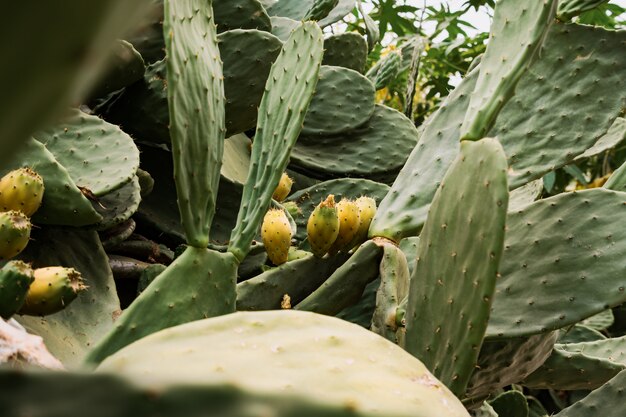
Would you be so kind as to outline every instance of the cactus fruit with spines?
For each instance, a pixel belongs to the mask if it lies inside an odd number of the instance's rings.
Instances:
[[[366,241],[367,239],[367,235],[371,222],[375,215],[377,210],[376,201],[374,198],[367,196],[361,196],[355,200],[355,204],[358,210],[359,224],[353,239],[348,245],[352,248]]]
[[[355,246],[352,243],[360,227],[360,213],[359,208],[353,200],[347,199],[343,199],[336,204],[337,215],[339,219],[339,228],[337,236],[335,240],[327,252],[332,255],[340,251],[347,252]]]
[[[322,257],[328,252],[335,241],[339,233],[340,221],[336,204],[335,205],[334,195],[331,194],[324,200],[318,204],[309,217],[307,224],[307,239],[311,247],[313,254],[318,257]]]
[[[37,316],[49,315],[57,312],[63,309],[76,299],[78,293],[87,289],[79,272],[72,268],[58,267],[37,268],[33,272],[34,279],[30,286],[24,302],[19,311],[19,314],[23,314]]]
[[[44,190],[44,185],[43,180],[40,175],[30,168],[26,167],[11,171],[3,176],[0,180],[0,209],[4,211],[9,211],[13,210],[20,211],[30,218],[39,208],[42,202]]]
[[[261,234],[264,246],[271,262],[275,265],[280,265],[287,262],[291,243],[292,232],[290,224],[285,212],[281,209],[271,209],[266,213],[261,226]]]
[[[24,303],[29,287],[34,280],[33,271],[30,265],[19,260],[15,260],[9,262],[0,269],[0,317],[7,320],[21,308]]]
[[[4,212],[0,212],[0,259],[5,260],[11,259],[21,253],[26,247],[29,241],[32,225],[29,218],[21,212],[17,211],[8,211]]]
[[[293,184],[293,180],[287,173],[283,173],[277,186],[272,196],[273,199],[279,202],[281,202],[286,199],[290,192]]]

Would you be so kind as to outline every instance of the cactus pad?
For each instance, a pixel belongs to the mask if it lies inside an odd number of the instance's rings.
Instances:
[[[324,54],[323,65],[332,66],[338,66],[347,68],[363,73],[367,57],[367,44],[365,38],[357,32],[347,32],[331,36],[325,39],[324,44],[325,52]]]
[[[622,371],[600,388],[592,392],[583,399],[577,402],[571,406],[554,415],[554,417],[587,417],[593,415],[600,415],[604,417],[622,417],[626,412],[626,404],[624,401],[624,386],[626,386],[626,371]]]
[[[218,33],[235,29],[256,29],[264,31],[271,31],[271,26],[270,19],[259,0],[213,0],[212,4]]]

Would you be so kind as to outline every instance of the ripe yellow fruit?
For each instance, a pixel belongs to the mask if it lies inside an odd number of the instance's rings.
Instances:
[[[0,210],[5,211],[15,210],[24,213],[27,217],[31,217],[39,208],[42,202],[44,190],[44,183],[42,177],[30,168],[21,168],[12,171],[3,176],[0,180]]]
[[[337,205],[337,209],[339,220],[339,232],[335,241],[329,250],[330,255],[341,251],[347,251],[351,249],[350,243],[352,242],[359,228],[359,210],[355,202],[347,199],[342,199]]]
[[[359,211],[359,226],[354,238],[350,244],[351,248],[366,242],[370,225],[376,213],[377,209],[376,202],[372,197],[362,196],[355,201]]]
[[[309,218],[307,225],[307,238],[314,256],[323,257],[329,250],[338,236],[339,230],[339,219],[334,199],[334,195],[331,194],[314,209]]]
[[[263,221],[261,235],[268,257],[274,265],[280,265],[288,261],[289,249],[291,244],[292,232],[291,226],[287,217],[283,210],[277,209],[270,209],[266,214]]]
[[[285,173],[283,173],[279,183],[273,194],[272,198],[277,201],[281,202],[290,194],[291,188],[293,184],[293,180]]]

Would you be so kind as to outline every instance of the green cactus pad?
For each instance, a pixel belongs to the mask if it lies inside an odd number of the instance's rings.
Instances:
[[[497,390],[521,381],[542,365],[550,355],[557,338],[556,331],[527,337],[506,339],[497,341],[486,339],[482,345],[476,368],[472,374],[465,396],[471,401],[481,400]]]
[[[223,159],[222,157],[221,175],[225,178],[232,182],[235,182],[243,185],[246,181],[250,164],[250,152],[252,144],[249,138],[244,134],[239,134],[229,138],[225,141]]]
[[[363,195],[374,198],[378,204],[382,200],[389,190],[389,186],[364,179],[342,178],[323,182],[297,192],[288,197],[287,201],[295,202],[302,211],[302,215],[295,220],[298,227],[298,231],[294,237],[299,241],[303,241],[306,237],[306,228],[308,219],[315,207],[329,195],[333,194],[337,202],[344,198],[351,199],[355,199]]]
[[[417,144],[386,197],[381,203],[370,228],[370,237],[380,236],[399,242],[402,238],[417,235],[426,219],[427,213],[435,192],[448,168],[459,152],[460,126],[469,104],[470,95],[474,89],[478,73],[474,71],[467,76],[455,90],[451,93],[437,112],[429,118]]]
[[[367,285],[359,302],[351,306],[346,308],[336,315],[337,318],[356,324],[367,329],[370,329],[373,313],[375,308],[377,291],[380,286],[381,279],[376,279]]]
[[[68,172],[77,186],[96,196],[101,196],[117,189],[128,182],[134,177],[139,164],[139,152],[132,139],[117,126],[108,123],[97,117],[86,114],[74,109],[67,118],[54,127],[36,133],[34,138],[43,143],[55,158]]]
[[[489,402],[498,416],[509,417],[528,417],[529,413],[529,406],[525,396],[521,391],[511,390],[501,394]]]
[[[139,181],[137,175],[125,185],[120,188],[105,195],[92,202],[93,206],[103,219],[97,226],[97,230],[105,230],[124,222],[128,220],[137,210],[141,201]]]
[[[334,315],[346,308],[357,303],[361,297],[366,286],[372,281],[378,277],[378,266],[382,257],[382,247],[372,241],[368,241],[359,247],[345,263],[340,267],[315,291],[296,306],[297,310],[314,312],[329,315]]]
[[[605,188],[618,191],[626,191],[626,163],[625,163],[613,172],[607,181],[604,185],[604,189]]]
[[[143,78],[145,67],[144,61],[140,53],[129,42],[122,40],[117,40],[113,51],[108,59],[106,72],[102,75],[97,83],[91,90],[89,95],[93,98],[99,98],[125,87]]]
[[[330,12],[326,17],[318,22],[321,27],[325,27],[340,21],[355,9],[355,0],[339,0],[337,6],[333,9]]]
[[[405,163],[407,157],[418,141],[418,133],[412,122],[398,111],[382,105],[376,105],[373,115],[364,125],[350,132],[344,132],[336,136],[328,136],[308,138],[301,137],[292,152],[291,167],[295,170],[299,170],[321,179],[349,176],[360,177],[369,177],[373,175],[399,171]]]
[[[309,255],[301,259],[294,260],[256,276],[237,285],[237,311],[252,311],[280,309],[282,297],[286,294],[290,297],[292,305],[299,303],[321,285],[327,278],[349,258],[346,254],[341,254],[323,259]]]
[[[115,96],[101,107],[97,108],[98,113],[109,122],[120,125],[124,130],[135,138],[150,143],[170,143],[170,137],[168,128],[169,122],[169,113],[167,101],[167,94],[166,65],[165,60],[159,60],[147,66],[143,79],[125,88],[119,95]]]
[[[79,293],[77,298],[61,312],[45,317],[15,317],[31,333],[41,336],[49,351],[69,368],[76,368],[89,349],[111,328],[121,310],[107,256],[102,247],[96,232],[70,228],[42,228],[33,231],[33,239],[19,258],[31,263],[34,268],[45,267],[52,265],[61,265],[74,268],[81,273],[87,289]]]
[[[517,0],[500,0],[495,7],[487,49],[481,59],[480,72],[461,130],[461,140],[478,140],[485,137],[501,109],[514,94],[517,83],[535,58],[544,41],[555,15],[558,1],[554,0],[537,0],[525,1],[522,6]]]
[[[500,258],[503,252],[506,215],[508,197],[506,156],[497,140],[488,138],[475,142],[462,141],[460,154],[444,178],[434,198],[428,218],[421,235],[416,268],[412,274],[406,316],[406,350],[422,360],[457,396],[463,395],[477,360],[489,318]]]
[[[626,140],[626,119],[622,117],[618,117],[614,122],[605,135],[599,138],[593,146],[575,158],[573,162],[578,162],[600,154],[611,149],[615,148]]]
[[[91,4],[78,0],[71,0],[61,5],[51,3],[39,4],[34,14],[32,5],[21,2],[8,3],[3,6],[3,14],[9,18],[4,22],[1,35],[3,39],[12,40],[19,33],[19,44],[8,40],[0,46],[3,61],[12,64],[4,66],[0,72],[0,78],[5,81],[3,89],[3,103],[0,108],[0,165],[7,164],[18,147],[36,131],[56,121],[66,108],[82,99],[102,71],[116,38],[120,36],[135,24],[148,4],[148,0],[133,1],[115,0]]]
[[[3,165],[8,170],[24,167],[32,167],[43,179],[45,188],[42,205],[33,217],[33,222],[39,224],[51,224],[77,226],[84,226],[98,223],[102,218],[92,206],[90,202],[76,185],[67,171],[46,148],[43,144],[36,140],[28,139],[13,157],[10,163]]]
[[[402,60],[402,56],[400,52],[396,51],[392,51],[380,61],[380,65],[370,70],[366,75],[372,82],[376,90],[382,89],[390,85],[398,76],[401,70]]]
[[[271,33],[282,41],[285,42],[289,37],[292,31],[298,27],[300,22],[286,17],[275,16],[271,16],[272,29]]]
[[[579,15],[587,11],[594,9],[599,6],[603,4],[608,2],[610,0],[560,0],[558,5],[557,16],[561,21],[567,21],[574,17]]]
[[[324,51],[323,65],[344,67],[363,73],[365,67],[367,56],[367,44],[365,38],[357,32],[346,32],[335,35],[333,35],[325,39],[324,43],[325,53]]]
[[[177,383],[198,387],[213,387],[233,384],[246,393],[265,397],[269,399],[289,397],[327,407],[331,410],[338,409],[353,416],[420,417],[464,417],[469,415],[459,401],[417,361],[397,346],[355,325],[334,318],[303,312],[285,311],[238,313],[176,327],[148,337],[119,352],[102,363],[98,372],[111,372],[129,377],[141,386],[157,389],[167,387]],[[309,416],[333,415],[324,413]],[[218,367],[221,372],[213,372]]]
[[[30,285],[34,279],[32,268],[27,264],[21,261],[10,261],[0,269],[0,317],[7,320],[20,309],[24,302]]]
[[[563,194],[538,201],[507,217],[507,234],[492,313],[487,332],[489,337],[516,337],[554,330],[570,325],[626,301],[626,290],[623,280],[623,269],[617,260],[622,258],[626,241],[625,231],[615,226],[626,213],[626,194],[601,188]]]
[[[531,204],[541,196],[544,187],[543,182],[540,178],[510,192],[509,203],[509,212],[517,211]]]
[[[280,0],[267,7],[267,13],[271,16],[275,16],[286,17],[297,21],[301,21],[314,4],[316,0]]]
[[[621,337],[578,343],[556,344],[552,353],[539,369],[531,374],[523,381],[524,385],[533,388],[548,388],[562,390],[591,390],[599,387],[626,368],[626,337]]]
[[[338,5],[338,0],[315,0],[313,4],[304,17],[303,20],[308,20],[319,21],[326,17],[330,12],[333,9]]]
[[[128,33],[124,39],[131,43],[136,50],[140,53],[146,64],[150,64],[163,59],[165,56],[165,50],[163,38],[163,21],[164,17],[163,0],[149,0],[150,5],[146,9],[143,19]]]
[[[233,30],[221,34],[218,38],[220,53],[224,62],[224,86],[226,97],[226,124],[228,136],[243,132],[255,127],[258,109],[264,92],[264,88],[269,75],[272,63],[276,60],[282,47],[282,42],[276,37],[270,33],[256,30]]]
[[[270,19],[262,5],[258,0],[213,0],[212,4],[218,33],[235,29],[256,29],[269,32],[272,28]]]
[[[554,415],[554,417],[587,417],[591,416],[614,417],[621,417],[626,414],[626,402],[624,402],[624,386],[626,386],[626,371],[622,371],[607,383],[584,398],[569,407]]]
[[[615,318],[611,309],[607,309],[582,321],[580,324],[591,328],[600,331],[606,330],[614,324]]]
[[[231,298],[229,288],[235,286],[237,266],[236,260],[231,253],[221,253],[202,248],[196,248],[189,246],[180,256],[141,293],[116,321],[115,326],[92,349],[86,359],[86,364],[95,366],[108,356],[134,341],[163,329],[192,321],[224,314],[235,310],[235,297],[234,290]]]
[[[301,135],[310,137],[307,139],[316,142],[317,140],[311,137],[339,134],[353,130],[366,123],[373,115],[375,108],[375,91],[372,84],[367,78],[355,71],[342,67],[322,66],[319,74],[320,78],[314,95],[305,118]],[[350,136],[347,132],[344,136]]]
[[[231,235],[229,249],[239,260],[243,260],[269,206],[272,194],[286,168],[291,150],[302,129],[302,124],[318,80],[323,51],[323,36],[319,27],[311,21],[303,24],[292,33],[272,67],[260,106],[256,134],[252,148],[251,164],[248,179],[244,187],[242,201],[238,215],[237,224]]]
[[[178,205],[187,241],[192,246],[203,248],[208,245],[210,228],[215,212],[225,131],[224,88],[221,62],[211,2],[200,0],[183,0],[171,1],[165,0],[164,34],[167,54],[167,73],[170,131]]]
[[[559,336],[557,342],[561,344],[576,343],[593,341],[606,339],[606,336],[605,336],[597,330],[591,328],[580,324],[577,324],[569,328],[559,330]]]
[[[609,129],[617,117],[621,115],[626,101],[626,79],[620,75],[626,71],[626,57],[621,47],[626,41],[626,31],[608,31],[598,27],[554,23],[536,61],[517,85],[517,93],[502,109],[489,135],[500,140],[509,159],[509,182],[512,189],[522,185],[572,161],[575,157],[594,145]]]
[[[398,330],[397,310],[400,304],[408,294],[409,282],[410,275],[407,260],[402,250],[390,243],[384,243],[384,253],[380,264],[379,271],[381,282],[376,295],[376,307],[372,317],[371,330],[376,333],[395,343],[399,340],[396,334]]]

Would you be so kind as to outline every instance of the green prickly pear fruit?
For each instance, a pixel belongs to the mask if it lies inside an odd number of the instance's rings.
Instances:
[[[355,201],[359,211],[359,226],[354,238],[350,245],[352,248],[363,243],[367,240],[368,233],[370,225],[376,213],[377,209],[376,202],[372,197],[362,196]]]
[[[302,215],[302,211],[297,205],[295,202],[290,201],[288,202],[282,203],[284,209],[294,218],[298,217]]]
[[[34,271],[34,280],[31,284],[24,303],[18,314],[22,314],[38,316],[52,314],[62,310],[76,298],[79,292],[87,288],[84,284],[80,273],[72,268],[58,267],[53,267],[39,268]]]
[[[17,211],[8,211],[0,213],[0,259],[5,260],[12,258],[20,253],[27,245],[30,237],[31,225],[29,218],[21,212]]]
[[[38,210],[41,205],[44,191],[44,183],[42,177],[30,168],[26,167],[11,171],[0,179],[0,210],[5,211],[15,210],[21,212],[30,217]]]
[[[266,214],[263,221],[261,235],[268,257],[274,265],[280,265],[288,261],[289,249],[291,245],[292,231],[291,226],[287,217],[283,210],[277,209],[270,209]]]
[[[285,173],[283,173],[280,180],[278,185],[275,190],[272,196],[273,199],[279,202],[281,202],[290,194],[291,188],[293,184],[293,180]]]
[[[18,260],[7,262],[7,264],[0,270],[0,317],[8,320],[11,316],[17,312],[23,304],[30,286],[34,279],[33,271],[30,265]]]
[[[335,241],[339,233],[339,219],[336,204],[335,206],[334,195],[331,194],[315,208],[308,220],[307,227],[307,237],[312,251],[315,256],[322,257],[327,253]]]
[[[329,254],[334,254],[340,251],[349,251],[354,246],[350,246],[359,228],[359,209],[355,202],[356,201],[344,199],[337,204],[337,209],[339,220],[339,232],[335,241],[329,250]]]

